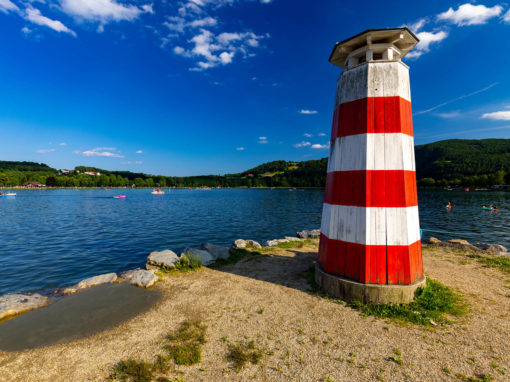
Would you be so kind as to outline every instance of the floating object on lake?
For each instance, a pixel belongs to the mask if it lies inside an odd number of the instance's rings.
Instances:
[[[125,199],[126,197],[126,195],[115,195],[117,196],[113,196],[113,198],[120,199]]]
[[[14,197],[18,194],[14,193],[8,193],[4,194],[0,194],[0,197]]]
[[[188,190],[191,191],[193,189],[190,187],[188,187]]]
[[[408,28],[370,29],[335,45],[329,60],[333,64],[344,69],[338,80],[323,208],[319,252],[314,279],[327,293],[349,301],[356,300],[375,303],[409,303],[414,299],[414,290],[425,285],[423,270],[417,196],[409,73],[409,67],[400,61],[420,40]]]
[[[156,195],[163,195],[164,193],[164,191],[158,188],[157,189],[153,189],[153,192],[152,190],[151,194]]]

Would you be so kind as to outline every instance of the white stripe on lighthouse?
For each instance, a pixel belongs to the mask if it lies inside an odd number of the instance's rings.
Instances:
[[[374,63],[368,63],[352,69],[343,72],[339,82],[338,80],[339,94],[336,98],[335,107],[339,104],[369,97],[388,97],[399,96],[411,102],[409,78],[409,70],[407,66],[401,62],[378,62]]]
[[[366,245],[397,245],[408,246],[420,240],[419,218],[417,206],[407,207],[365,207],[334,205],[324,203],[323,208],[321,231],[325,236],[331,239]]]
[[[414,140],[412,136],[400,133],[371,133],[369,134],[362,134],[340,137],[335,139],[330,150],[330,158],[328,162],[328,172],[339,171],[374,170],[398,170],[415,171]]]

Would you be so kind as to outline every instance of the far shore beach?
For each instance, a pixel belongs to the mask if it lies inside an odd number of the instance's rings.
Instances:
[[[507,380],[510,370],[510,330],[508,304],[509,293],[508,274],[499,269],[485,267],[465,252],[447,247],[424,246],[423,256],[425,275],[454,289],[469,305],[469,313],[464,317],[454,317],[448,325],[422,326],[363,316],[356,310],[334,299],[322,297],[311,291],[307,275],[317,257],[317,241],[313,240],[302,248],[274,248],[260,256],[251,257],[232,264],[185,273],[161,273],[161,280],[152,288],[163,296],[154,306],[117,326],[79,340],[20,352],[0,352],[0,381],[103,381],[109,378],[119,361],[129,359],[151,362],[160,354],[167,333],[174,331],[186,320],[200,320],[206,327],[201,363],[190,366],[173,365],[160,376],[170,381],[244,381],[249,380],[272,381],[340,381],[344,380],[427,381],[462,380],[488,374],[496,381]],[[252,341],[264,353],[259,363],[235,369],[227,356],[229,346]],[[397,352],[401,354],[399,363],[393,360]]]

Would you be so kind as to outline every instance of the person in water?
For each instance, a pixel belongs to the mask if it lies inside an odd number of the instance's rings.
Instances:
[[[453,206],[452,205],[450,201],[449,201],[446,206],[447,211],[448,210],[451,210]]]

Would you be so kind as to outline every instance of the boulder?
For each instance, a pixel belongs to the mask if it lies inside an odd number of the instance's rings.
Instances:
[[[121,273],[120,277],[129,281],[131,285],[144,288],[148,288],[155,284],[158,279],[159,278],[155,275],[155,271],[153,270],[133,269],[135,270],[131,270]]]
[[[320,231],[319,229],[315,229],[313,230],[305,230],[297,232],[296,235],[297,237],[302,239],[315,238],[319,238],[320,236]]]
[[[50,302],[48,298],[39,294],[26,295],[24,294],[7,294],[0,297],[0,320],[1,320],[7,317],[23,313],[32,310],[43,307],[49,304]]]
[[[202,250],[206,250],[207,251],[216,259],[226,259],[230,257],[230,252],[229,248],[209,243],[202,243],[201,246]]]
[[[428,241],[429,244],[437,244],[441,243],[441,240],[438,239],[434,237],[430,237]]]
[[[116,281],[117,277],[116,273],[107,273],[109,274],[104,274],[88,278],[81,281],[77,284],[73,286],[64,288],[61,293],[67,294],[71,294],[75,293],[80,290],[83,289],[107,283],[112,283]]]
[[[240,239],[236,239],[238,240],[235,240],[232,246],[233,249],[242,249],[246,248],[246,247],[248,243],[246,240]]]
[[[507,248],[501,245],[491,245],[484,251],[491,253],[499,254],[500,253],[505,253],[507,252]]]
[[[296,241],[300,239],[293,238],[289,238],[293,240],[290,240],[287,238],[283,239],[277,239],[269,240],[265,242],[265,246],[270,247],[278,245],[280,243],[281,243],[292,241]]]
[[[464,246],[462,245],[469,246],[471,245],[468,241],[460,239],[450,239],[452,240],[448,240],[445,242],[455,245],[459,245]]]
[[[248,244],[249,244],[253,247],[258,249],[263,247],[261,245],[261,244],[256,241],[252,240],[247,240]]]
[[[186,247],[181,255],[186,255],[186,256],[190,255],[196,258],[200,258],[202,261],[202,265],[206,266],[211,264],[215,262],[217,258],[213,256],[213,254],[206,250],[203,250],[191,248],[187,247],[187,249]]]
[[[306,240],[301,238],[296,237],[292,237],[286,236],[283,238],[288,241],[299,241]]]
[[[254,248],[262,248],[262,247],[259,242],[252,240],[248,240],[238,239],[236,240],[235,240],[232,246],[233,249],[243,249],[249,246],[253,247]]]
[[[163,267],[170,268],[174,268],[180,257],[174,252],[168,249],[161,251],[157,252],[157,251],[153,252],[148,256],[146,266],[146,270],[157,269]]]

